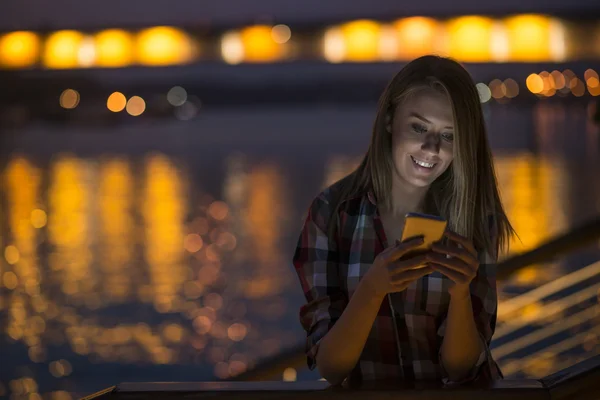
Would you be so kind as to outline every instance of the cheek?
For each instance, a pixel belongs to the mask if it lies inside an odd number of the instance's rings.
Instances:
[[[453,152],[453,146],[451,145],[444,145],[440,150],[440,157],[448,164],[452,163],[454,153]]]
[[[408,137],[404,136],[400,134],[393,137],[392,140],[392,147],[394,154],[406,153],[413,152],[421,147],[421,142],[418,140],[412,139]]]

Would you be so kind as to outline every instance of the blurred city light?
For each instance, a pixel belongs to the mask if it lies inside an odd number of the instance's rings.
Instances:
[[[238,64],[242,62],[244,58],[244,45],[242,41],[241,35],[237,32],[229,32],[224,35],[221,41],[221,54],[224,61],[229,64]]]
[[[563,74],[559,71],[556,70],[552,71],[550,75],[551,75],[553,80],[555,89],[559,90],[564,88],[565,86],[565,78]]]
[[[592,69],[587,69],[584,74],[584,78],[587,86],[591,88],[596,88],[600,83],[598,73]]]
[[[549,22],[549,46],[550,60],[557,62],[563,62],[567,57],[567,43],[565,27],[564,23],[562,21],[552,18]]]
[[[528,89],[531,93],[538,94],[540,94],[544,89],[544,82],[542,78],[537,74],[533,73],[528,76],[526,80],[526,85]]]
[[[127,100],[124,94],[119,92],[113,92],[108,98],[107,103],[107,107],[110,111],[115,112],[119,112],[123,110],[124,110],[127,105]]]
[[[31,222],[33,227],[37,229],[41,229],[42,228],[46,225],[47,221],[47,217],[46,212],[40,209],[36,209],[31,212]]]
[[[240,37],[243,47],[244,55],[243,59],[247,62],[270,62],[278,60],[285,54],[285,45],[289,39],[284,40],[285,28],[280,27],[276,30],[270,26],[264,25],[257,25],[247,27],[241,30]]]
[[[122,67],[130,65],[134,62],[134,39],[132,34],[126,31],[119,29],[110,29],[99,32],[95,35],[96,65],[100,67]]]
[[[380,30],[379,49],[379,59],[382,61],[393,61],[399,59],[399,42],[397,32],[392,25],[383,25]]]
[[[51,34],[46,40],[43,52],[42,59],[43,65],[48,68],[57,69],[75,68],[79,66],[79,51],[84,38],[83,34],[79,32],[71,30],[63,30]]]
[[[291,29],[286,25],[281,24],[274,26],[271,31],[272,40],[279,44],[283,44],[288,42],[291,38],[291,34],[292,36]]]
[[[519,95],[519,86],[517,82],[513,79],[511,78],[507,78],[503,83],[504,91],[504,95],[509,98],[513,98]]]
[[[4,256],[8,264],[15,264],[19,261],[20,257],[20,254],[18,250],[15,246],[11,245],[10,245],[6,247],[4,252]]]
[[[583,96],[585,93],[585,89],[586,87],[582,80],[578,79],[580,78],[575,78],[574,82],[573,80],[571,90],[574,96],[579,97]]]
[[[524,61],[529,62],[551,60],[551,46],[550,19],[546,16],[530,14],[532,15],[520,15],[507,18],[505,22],[508,31],[509,51],[509,59],[512,61]]]
[[[542,79],[543,83],[543,88],[541,92],[541,94],[545,96],[550,97],[556,94],[556,90],[555,83],[553,77],[550,73],[546,71],[543,71],[539,73],[539,75]]]
[[[502,81],[498,79],[495,79],[490,82],[489,87],[489,88],[491,92],[491,96],[496,99],[500,99],[504,97],[506,93],[506,90]]]
[[[348,62],[383,62],[412,59],[425,54],[438,54],[451,56],[462,62],[534,62],[545,61],[562,62],[580,57],[599,56],[598,52],[584,52],[588,45],[569,21],[533,14],[521,14],[499,19],[478,15],[458,16],[445,20],[419,16],[401,18],[389,23],[371,20],[357,20],[323,28],[322,45],[323,58],[331,63]],[[160,26],[146,28],[135,34],[122,29],[107,29],[90,36],[71,30],[50,33],[43,45],[35,32],[13,32],[0,36],[0,68],[24,68],[35,66],[42,46],[42,64],[48,68],[107,67],[125,67],[136,63],[148,66],[174,65],[198,61],[200,38],[175,27]],[[232,30],[223,34],[220,41],[221,58],[228,64],[247,62],[263,63],[314,57],[314,50],[309,46],[299,46],[292,42],[292,31],[288,25],[255,25]]]
[[[290,382],[296,381],[297,379],[297,373],[296,369],[292,368],[286,368],[283,373],[283,381]]]
[[[430,54],[436,52],[436,38],[439,34],[439,24],[435,19],[427,17],[410,17],[397,20],[393,24],[398,40],[398,53],[401,59],[412,59],[426,54]]]
[[[72,109],[77,107],[80,101],[80,96],[78,91],[71,89],[67,89],[62,92],[60,96],[59,101],[60,106],[66,109]]]
[[[494,21],[491,28],[490,47],[490,52],[491,60],[495,62],[505,62],[509,60],[509,42],[508,33],[505,25],[500,21]]]
[[[481,82],[476,84],[477,91],[478,91],[481,103],[485,103],[489,101],[491,98],[492,94],[490,89],[485,83]]]
[[[195,50],[192,40],[184,31],[171,27],[162,26],[150,28],[143,30],[137,35],[135,44],[136,56],[138,62],[143,65],[154,66],[161,66],[188,63],[193,59]]]
[[[381,24],[375,21],[367,20],[358,20],[341,25],[341,31],[344,42],[345,55],[344,59],[348,61],[361,62],[374,61],[378,59],[380,44]]]
[[[93,66],[96,62],[96,49],[93,37],[90,37],[87,36],[82,39],[78,52],[78,65],[81,67],[89,67]]]
[[[325,33],[323,39],[323,55],[325,59],[329,62],[334,63],[339,63],[343,61],[345,56],[346,50],[342,29],[335,27],[333,28],[329,28]]]
[[[146,109],[146,105],[144,99],[138,96],[132,96],[128,101],[126,105],[126,109],[127,113],[133,116],[138,116],[142,114],[145,110]]]
[[[448,54],[452,57],[462,61],[471,62],[483,62],[492,60],[491,51],[493,19],[479,16],[466,16],[457,18],[448,22],[447,26],[449,43],[448,50]]]
[[[38,60],[40,49],[40,40],[38,35],[34,32],[22,31],[18,31],[5,34],[0,37],[0,66],[10,68],[25,68],[33,66]]]
[[[180,106],[184,104],[187,100],[187,93],[185,89],[179,86],[174,86],[176,87],[171,88],[167,94],[167,100],[171,105],[176,106]]]

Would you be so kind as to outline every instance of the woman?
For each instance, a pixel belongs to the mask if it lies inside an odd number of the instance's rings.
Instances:
[[[513,231],[501,204],[477,89],[467,71],[455,61],[435,56],[425,56],[411,62],[395,76],[381,97],[370,146],[360,166],[350,175],[323,191],[310,207],[293,260],[308,303],[300,309],[301,322],[307,333],[308,367],[317,369],[330,384],[353,384],[370,380],[389,380],[405,382],[435,381],[456,384],[497,379],[503,376],[488,351],[498,313],[494,263]],[[442,216],[449,222],[445,239],[435,244],[429,252],[416,256],[405,255],[421,243],[420,237],[399,243],[405,215],[409,212],[420,212]]]

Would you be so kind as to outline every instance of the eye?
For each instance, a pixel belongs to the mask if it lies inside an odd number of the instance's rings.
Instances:
[[[414,132],[419,133],[419,134],[427,132],[427,128],[423,125],[418,123],[412,123],[411,126]]]
[[[452,142],[454,137],[455,136],[451,133],[444,133],[443,135],[442,133],[442,138],[448,142]]]

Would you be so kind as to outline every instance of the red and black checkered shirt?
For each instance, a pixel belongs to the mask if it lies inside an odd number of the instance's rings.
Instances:
[[[389,294],[382,303],[356,367],[347,379],[346,385],[365,380],[385,380],[396,379],[404,382],[427,381],[440,381],[449,384],[460,384],[473,381],[497,379],[503,377],[488,348],[495,329],[497,310],[495,261],[481,251],[478,273],[470,285],[471,297],[475,322],[485,349],[469,376],[461,382],[450,382],[440,360],[440,350],[445,331],[447,314],[450,300],[448,289],[452,282],[437,271],[415,281],[402,292]],[[307,352],[309,369],[314,369],[320,341],[340,317],[362,278],[377,257],[388,245],[374,196],[369,192],[343,201],[338,212],[339,224],[334,238],[327,238],[328,226],[338,185],[334,185],[320,194],[310,206],[293,259],[307,302],[300,310],[300,320],[307,333]]]

